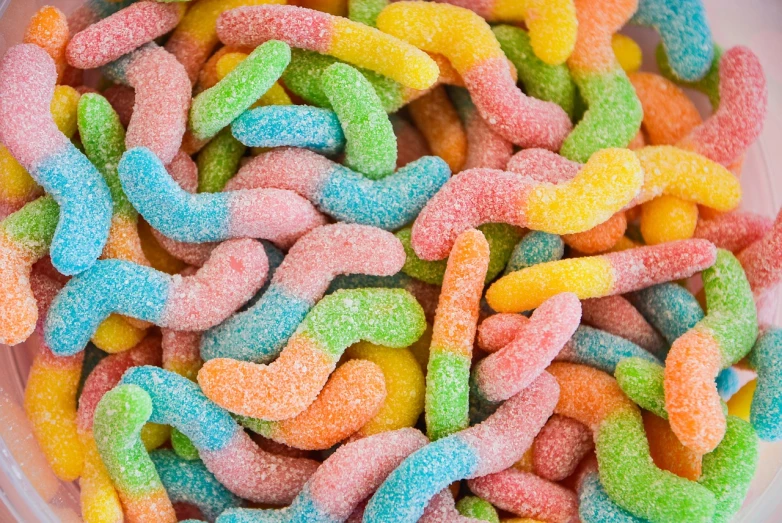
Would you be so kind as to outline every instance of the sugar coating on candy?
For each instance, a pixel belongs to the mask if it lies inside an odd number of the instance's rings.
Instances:
[[[621,296],[609,296],[609,297],[589,299],[582,302],[582,314],[583,322],[592,326],[628,340],[656,355],[660,355],[667,350],[666,342],[660,335],[628,300]]]
[[[514,172],[536,181],[555,184],[566,183],[577,176],[583,165],[544,149],[533,149],[522,150],[513,155],[507,164],[507,170]]]
[[[548,421],[536,438],[533,447],[533,463],[535,473],[542,478],[552,481],[560,481],[571,475],[581,461],[593,448],[592,434],[588,427],[578,421],[562,416],[554,415]]]
[[[378,18],[378,27],[382,30],[407,41],[427,51],[444,54],[462,77],[475,105],[488,124],[502,136],[520,146],[557,149],[572,126],[566,113],[556,104],[527,97],[516,87],[507,62],[496,39],[485,21],[473,12],[455,6],[414,2],[398,2],[385,8]],[[465,46],[452,40],[453,30],[468,36],[471,46]]]
[[[617,364],[615,372],[616,381],[623,392],[635,403],[642,408],[651,412],[661,418],[667,420],[668,414],[665,404],[664,378],[664,370],[662,366],[636,357],[623,359]]]
[[[667,242],[692,238],[698,221],[698,206],[693,202],[685,201],[673,196],[662,195],[642,204],[641,209],[640,230],[646,245],[655,245]]]
[[[398,272],[404,261],[404,252],[400,243],[391,233],[367,226],[339,223],[316,228],[302,238],[292,247],[276,272],[266,293],[254,305],[206,333],[202,342],[201,354],[207,361],[220,356],[263,363],[268,363],[276,357],[315,303],[322,298],[332,280],[340,274],[367,274],[390,276]]]
[[[135,103],[135,93],[133,89],[127,86],[121,85],[112,85],[101,93],[112,106],[114,110],[119,116],[122,126],[126,128],[129,123]]]
[[[456,509],[451,489],[445,488],[435,495],[427,505],[418,523],[477,523],[483,520],[462,516],[460,512]]]
[[[573,293],[562,293],[551,298],[540,305],[513,340],[498,351],[488,356],[476,364],[472,370],[471,383],[475,396],[485,401],[494,402],[504,401],[524,389],[538,377],[560,351],[573,334],[578,326],[581,318],[581,304]]]
[[[450,177],[450,171],[443,160],[434,156],[427,156],[407,165],[396,172],[380,180],[370,180],[358,173],[305,149],[283,148],[258,156],[245,165],[225,189],[232,190],[267,187],[291,190],[309,199],[321,210],[337,220],[375,226],[388,230],[395,230],[410,222]]]
[[[505,267],[520,234],[518,228],[505,224],[496,223],[480,225],[477,229],[483,233],[489,245],[490,251],[489,263],[485,279],[486,283],[492,281]],[[401,270],[408,275],[430,284],[441,285],[448,260],[429,261],[421,260],[415,252],[411,244],[411,229],[407,227],[396,233],[397,238],[401,241],[406,253],[406,261]]]
[[[182,4],[166,4],[150,1],[141,1],[121,10],[75,34],[68,44],[66,55],[69,65],[81,69],[90,69],[99,67],[112,61],[148,42],[167,33],[177,25],[184,11]]]
[[[643,108],[643,119],[642,126],[648,137],[650,145],[674,145],[687,135],[692,129],[701,123],[702,119],[695,105],[684,92],[671,81],[661,76],[646,72],[638,72],[628,75]]]
[[[616,56],[617,60],[621,67],[628,75],[638,71],[642,64],[643,57],[641,47],[630,37],[620,33],[615,33],[612,37],[611,43],[613,51]]]
[[[504,53],[516,68],[520,80],[528,94],[535,98],[556,103],[572,118],[575,114],[576,104],[576,87],[566,65],[550,65],[542,61],[533,53],[529,35],[523,29],[508,25],[493,26],[492,30]]]
[[[179,457],[172,450],[158,450],[149,454],[162,483],[168,494],[170,500],[174,503],[184,502],[198,506],[202,514],[209,520],[213,520],[226,510],[232,507],[240,506],[243,502],[240,498],[234,495],[219,483],[200,460],[187,461]]]
[[[357,437],[369,436],[377,433],[414,426],[424,409],[425,382],[423,372],[410,349],[393,349],[361,341],[347,349],[345,353],[348,358],[370,361],[380,367],[385,382],[386,396],[385,400],[376,414],[358,430]]]
[[[340,356],[350,344],[363,340],[393,347],[408,346],[422,335],[425,324],[422,310],[413,297],[405,291],[394,289],[357,289],[339,291],[324,298],[309,312],[277,359],[267,366],[225,358],[209,359],[199,373],[198,380],[205,393],[218,404],[237,414],[269,420],[285,419],[299,414],[313,402],[333,371]]]
[[[591,229],[580,233],[562,235],[563,241],[570,247],[584,254],[592,254],[602,252],[610,249],[623,237],[627,227],[627,222],[625,213],[620,211],[612,216],[607,220]]]
[[[64,274],[70,275],[80,272],[93,264],[105,244],[110,223],[111,208],[109,191],[97,170],[70,142],[54,123],[50,110],[56,76],[54,61],[42,48],[32,44],[21,44],[8,49],[0,65],[0,139],[10,152],[60,205],[60,218],[52,240],[51,252],[54,265]]]
[[[598,473],[596,471],[588,474],[582,481],[578,491],[579,497],[579,516],[584,523],[599,523],[605,521],[610,521],[613,523],[645,523],[646,520],[637,517],[618,506],[614,503],[602,487]]]
[[[668,344],[672,343],[699,322],[704,316],[703,310],[695,297],[682,286],[675,283],[661,283],[638,291],[628,296],[631,302],[652,325],[664,337]]]
[[[528,318],[519,314],[499,313],[490,316],[481,323],[478,329],[477,343],[479,348],[488,353],[493,353],[498,351],[513,341],[525,327],[529,322]]]
[[[519,459],[532,444],[533,438],[551,414],[558,397],[558,387],[550,375],[544,373],[529,387],[502,405],[484,422],[432,443],[413,454],[388,476],[369,502],[364,517],[365,523],[378,523],[387,521],[414,522],[421,516],[429,500],[455,480],[482,476],[506,469]]]
[[[228,45],[247,45],[254,46],[271,39],[281,39],[292,46],[328,54],[352,64],[381,73],[411,88],[422,89],[429,87],[437,80],[438,70],[436,64],[422,51],[388,34],[382,33],[378,30],[347,19],[293,6],[259,6],[235,9],[222,15],[218,21],[217,30],[221,40]],[[365,49],[374,49],[375,53],[367,54]]]
[[[462,516],[469,517],[491,523],[499,523],[499,517],[496,510],[490,503],[476,496],[465,496],[456,503],[456,509]]]
[[[339,119],[333,111],[307,106],[280,106],[275,105],[249,110],[231,124],[231,134],[244,145],[256,147],[277,147],[286,146],[307,148],[322,154],[333,154],[341,150],[345,145],[345,136],[340,125]]]
[[[492,130],[478,113],[467,91],[457,87],[449,87],[448,93],[454,104],[463,124],[467,142],[466,157],[463,168],[468,169],[482,167],[498,169],[505,169],[508,161],[513,153],[513,144]]]
[[[195,138],[202,140],[211,138],[248,108],[277,81],[290,60],[290,49],[287,44],[277,41],[270,41],[258,47],[232,71],[215,85],[196,96],[190,109],[189,126]]]
[[[428,155],[432,154],[424,137],[418,129],[405,119],[396,115],[391,115],[390,118],[397,140],[397,169]]]
[[[571,523],[578,520],[578,499],[575,493],[555,483],[539,477],[534,474],[510,468],[504,471],[479,478],[470,480],[468,484],[472,491],[501,509],[521,516],[558,523]]]
[[[303,412],[295,417],[280,421],[272,422],[243,417],[239,417],[239,422],[246,427],[268,438],[295,448],[307,450],[321,450],[329,448],[350,436],[376,415],[386,399],[386,387],[382,370],[375,364],[367,361],[355,360],[346,363],[337,368],[313,403]]]
[[[738,254],[755,242],[763,238],[773,228],[773,222],[769,217],[747,212],[736,211],[729,213],[722,214],[713,218],[699,221],[694,233],[694,237],[709,240],[719,248],[725,249]]]
[[[474,229],[468,229],[458,236],[449,257],[442,284],[442,289],[435,316],[427,373],[426,404],[426,415],[427,431],[430,439],[436,440],[467,427],[469,423],[469,372],[473,343],[477,326],[479,305],[489,260],[489,245],[482,233]]]
[[[62,11],[52,6],[43,6],[33,14],[24,32],[23,42],[37,45],[47,51],[54,61],[58,71],[58,79],[62,77],[67,65],[65,57],[66,47],[70,37],[67,20]]]
[[[758,374],[755,391],[751,399],[750,421],[761,439],[765,441],[776,441],[782,438],[782,425],[779,414],[782,409],[782,389],[779,378],[782,362],[778,355],[778,351],[782,338],[782,332],[778,329],[771,329],[761,334],[751,352],[748,359]]]
[[[230,129],[226,128],[221,131],[199,152],[196,164],[197,168],[198,192],[218,192],[222,190],[227,182],[235,175],[238,170],[241,158],[247,150],[245,146],[232,136]]]
[[[413,122],[426,139],[432,153],[444,159],[453,173],[458,173],[465,164],[468,144],[466,135],[458,114],[447,93],[443,86],[438,86],[427,94],[413,101],[409,105],[408,110]]]
[[[538,231],[529,231],[514,248],[509,260],[505,269],[504,274],[508,274],[536,264],[559,260],[564,256],[564,243],[560,236]]]
[[[650,412],[643,412],[644,427],[649,444],[651,457],[659,468],[670,471],[679,476],[696,482],[701,475],[702,467],[702,456],[683,446],[671,429],[668,421]]]
[[[782,277],[782,264],[777,254],[782,251],[782,212],[777,215],[771,231],[738,254],[738,258],[751,285],[754,296],[758,300],[775,287]]]
[[[719,65],[723,50],[719,45],[713,44],[714,49],[712,62],[710,67],[704,76],[700,80],[694,81],[687,81],[678,77],[671,67],[664,48],[661,43],[655,50],[655,58],[661,75],[683,87],[691,88],[703,93],[708,97],[712,108],[716,110],[720,104],[720,95],[719,90],[720,82]]]

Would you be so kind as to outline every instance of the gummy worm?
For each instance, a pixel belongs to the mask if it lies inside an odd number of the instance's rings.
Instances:
[[[464,125],[467,144],[466,157],[462,169],[482,168],[505,169],[513,153],[513,144],[503,138],[492,130],[478,113],[466,90],[454,87],[447,90]]]
[[[551,481],[561,481],[573,474],[585,456],[595,449],[591,431],[587,426],[573,419],[555,414],[548,421],[536,438],[532,448],[532,460],[534,473],[544,479]]]
[[[640,312],[623,296],[616,295],[600,298],[587,299],[582,302],[582,316],[583,322],[601,330],[628,340],[641,347],[653,354],[661,356],[667,352],[666,342],[658,332],[651,326]]]
[[[53,59],[41,48],[32,44],[21,44],[8,49],[0,65],[0,140],[13,156],[54,199],[60,205],[60,217],[50,245],[52,263],[62,274],[73,275],[89,268],[99,256],[108,236],[111,217],[111,200],[107,186],[99,172],[55,125],[50,112],[50,105],[56,79],[56,69]]]
[[[344,148],[346,139],[337,116],[333,111],[310,106],[292,105],[285,106],[273,105],[249,110],[236,119],[231,126],[232,135],[244,145],[254,147],[276,147],[289,146],[309,149],[324,155],[336,154]]]
[[[711,219],[699,221],[693,237],[709,240],[720,248],[736,253],[740,252],[765,236],[770,232],[773,226],[773,221],[769,217],[746,212],[737,211],[723,214]]]
[[[782,438],[782,422],[777,414],[782,400],[782,391],[778,377],[782,368],[779,352],[780,343],[782,343],[782,331],[774,328],[766,331],[761,334],[749,355],[749,361],[757,373],[757,385],[752,399],[750,417],[752,425],[757,431],[760,438],[765,441],[776,441]]]
[[[85,0],[85,2],[73,13],[68,17],[68,24],[71,34],[75,34],[124,8],[132,4],[137,0]]]
[[[213,359],[206,362],[199,373],[197,380],[208,397],[231,412],[251,417],[274,421],[293,417],[304,411],[313,402],[333,371],[340,356],[349,345],[364,340],[391,347],[407,347],[419,338],[425,327],[424,312],[414,298],[405,291],[397,289],[357,289],[338,291],[322,299],[311,309],[276,360],[267,366],[224,358]]]
[[[458,113],[447,93],[444,86],[438,86],[423,96],[409,103],[408,111],[413,122],[423,135],[429,145],[432,153],[444,159],[453,173],[457,173],[462,170],[465,165],[468,145],[467,137]],[[511,147],[510,143],[506,142]]]
[[[266,277],[268,264],[263,248],[260,244],[249,239],[241,239],[223,243],[214,250],[210,259],[193,277],[173,277],[154,269],[119,260],[101,260],[93,268],[70,280],[52,304],[44,328],[45,339],[56,355],[73,355],[82,350],[97,327],[112,311],[151,322],[157,325],[187,330],[203,330],[223,320],[251,297],[259,289]]]
[[[741,252],[737,257],[745,272],[757,302],[761,301],[766,294],[775,287],[782,277],[782,259],[776,255],[780,252],[782,241],[782,212],[779,212],[775,220],[772,229],[761,239],[755,242]]]
[[[414,219],[425,205],[450,178],[450,171],[444,161],[438,157],[428,156],[409,164],[381,180],[371,180],[343,166],[305,149],[283,148],[256,157],[245,165],[225,188],[229,191],[267,187],[292,190],[310,200],[320,210],[337,220],[375,226],[387,230],[398,229]]]
[[[507,274],[541,263],[560,260],[564,255],[564,243],[560,236],[553,234],[537,231],[528,231],[514,248],[508,261],[504,273]]]
[[[695,297],[687,289],[675,283],[662,283],[637,291],[629,296],[631,302],[652,325],[665,339],[667,343],[671,344],[702,320],[704,316],[703,310]]]

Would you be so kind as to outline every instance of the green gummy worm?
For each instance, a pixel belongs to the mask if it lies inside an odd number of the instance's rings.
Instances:
[[[196,161],[199,175],[198,182],[198,192],[214,193],[222,191],[229,180],[237,173],[241,159],[247,148],[232,135],[230,127],[226,127],[217,134],[199,153]]]

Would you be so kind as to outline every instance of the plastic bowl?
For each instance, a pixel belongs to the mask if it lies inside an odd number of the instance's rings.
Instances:
[[[35,338],[15,347],[0,347],[0,522],[81,522],[77,484],[63,483],[56,479],[43,458],[34,440],[22,409],[23,391],[37,342]],[[763,63],[769,86],[769,113],[763,134],[747,154],[742,181],[745,209],[772,216],[782,204],[782,177],[771,174],[782,162],[782,63],[777,55],[782,46],[782,0],[704,0],[716,41],[725,47],[741,44],[751,47]],[[782,444],[761,444],[760,464],[741,512],[734,518],[738,523],[782,522],[782,499],[778,494],[782,489]],[[11,45],[20,42],[27,22],[34,11],[46,4],[56,5],[68,14],[84,0],[0,0],[0,55]],[[644,69],[653,71],[653,51],[657,38],[652,30],[630,27],[626,32],[641,43],[645,52]],[[782,290],[777,293],[774,317],[767,320],[782,326],[782,309],[778,305]],[[708,103],[701,94],[692,93],[697,103],[708,115]]]

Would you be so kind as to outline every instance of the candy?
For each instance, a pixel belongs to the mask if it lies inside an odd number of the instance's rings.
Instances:
[[[429,500],[454,480],[474,478],[501,471],[509,467],[522,456],[532,443],[533,435],[538,432],[550,415],[558,398],[558,389],[554,380],[544,372],[535,382],[522,392],[506,402],[490,417],[482,423],[432,443],[414,453],[389,475],[370,500],[364,516],[365,523],[376,523],[388,521],[405,522],[417,522]]]
[[[422,310],[413,297],[405,291],[386,289],[358,289],[339,291],[324,298],[311,309],[276,360],[267,366],[224,358],[208,360],[198,374],[198,381],[207,396],[226,409],[241,415],[269,420],[282,420],[297,415],[309,406],[323,387],[342,353],[349,345],[363,339],[375,343],[392,347],[406,347],[421,336],[425,324]]]
[[[758,435],[763,441],[776,441],[782,438],[782,425],[779,414],[782,395],[780,388],[779,374],[780,362],[778,350],[782,333],[779,329],[770,329],[761,334],[751,352],[748,359],[757,373],[756,387],[752,399],[750,420]]]
[[[110,15],[132,4],[136,0],[121,0],[117,1],[107,0],[86,0],[76,11],[69,16],[68,23],[71,34],[74,34]]]
[[[562,293],[551,298],[540,305],[515,338],[501,349],[486,357],[474,366],[471,376],[472,395],[478,400],[494,403],[506,400],[524,389],[541,374],[575,332],[581,318],[581,304],[573,293]]]
[[[554,481],[560,481],[573,474],[581,460],[594,448],[591,432],[588,427],[577,421],[563,416],[554,415],[549,420],[538,435],[532,448],[534,472],[543,479]]]
[[[417,254],[424,260],[442,259],[446,256],[456,236],[466,228],[489,222],[502,222],[557,234],[580,232],[601,223],[635,197],[642,182],[643,175],[639,164],[629,151],[610,149],[596,153],[571,181],[556,185],[525,179],[514,173],[484,169],[465,171],[454,177],[426,204],[413,225],[412,242]]]
[[[489,259],[489,246],[482,232],[469,228],[458,236],[450,253],[435,316],[427,370],[426,403],[425,407],[427,430],[430,439],[435,441],[469,426],[469,382],[472,347],[477,325],[480,301]],[[510,397],[524,387],[520,387],[506,397]]]
[[[227,128],[219,132],[199,153],[196,161],[198,184],[198,192],[218,192],[222,190],[227,182],[235,175],[238,170],[241,159],[247,150],[245,146],[232,136],[231,130]]]
[[[591,472],[582,481],[578,492],[579,496],[579,516],[584,523],[599,523],[605,521],[610,521],[613,523],[644,523],[644,520],[638,518],[614,504],[604,489],[596,472]]]
[[[306,521],[314,523],[344,522],[366,497],[370,496],[385,478],[407,457],[427,444],[426,438],[416,429],[407,428],[375,435],[342,446],[324,462],[312,476],[289,507],[278,511],[242,509],[227,510],[219,519],[219,523],[249,523]]]
[[[102,260],[91,269],[70,281],[52,304],[44,329],[45,338],[56,355],[72,355],[82,350],[99,323],[112,312],[128,315],[166,327],[191,330],[203,330],[220,322],[244,303],[259,289],[266,276],[268,265],[262,245],[247,238],[223,243],[214,250],[210,259],[194,276],[174,278],[153,269],[118,260]]]
[[[268,239],[274,242],[288,245],[306,232],[323,223],[323,217],[304,199],[291,192],[272,189],[238,191],[212,194],[189,195],[172,180],[157,157],[148,149],[138,148],[126,151],[119,165],[119,175],[128,198],[153,227],[172,239],[188,242],[218,241],[234,237],[252,237]]]
[[[493,26],[492,30],[504,53],[513,64],[518,72],[519,78],[530,96],[542,100],[553,102],[560,106],[571,118],[575,116],[577,100],[577,88],[566,65],[550,65],[536,57],[533,51],[530,36],[527,32],[517,27],[508,25]]]
[[[576,177],[582,165],[576,162],[571,161],[555,153],[542,149],[526,149],[514,154],[508,162],[507,170],[539,182],[546,182],[556,184],[567,182]]]
[[[493,281],[506,265],[520,234],[518,228],[505,224],[484,224],[477,228],[485,237],[490,247],[490,257],[485,279],[486,283]],[[441,285],[447,264],[447,260],[429,261],[421,260],[415,252],[411,244],[411,228],[407,227],[396,233],[397,238],[401,241],[406,253],[406,261],[401,270],[406,274],[422,281],[436,285]]]
[[[371,27],[376,27],[376,20],[381,11],[389,4],[388,0],[348,0],[348,16],[351,20],[362,23]]]
[[[708,314],[693,328],[674,342],[666,360],[665,375],[665,402],[672,429],[682,443],[689,448],[701,454],[713,451],[725,435],[725,421],[720,400],[714,381],[719,371],[742,359],[752,348],[758,333],[756,310],[749,285],[738,261],[729,251],[719,250],[714,266],[704,271],[702,276],[707,299]]]
[[[728,410],[729,415],[735,416],[746,421],[751,421],[751,406],[757,386],[757,380],[753,379],[740,388],[727,402]],[[762,439],[766,439],[764,435],[765,428],[759,423],[756,429],[760,432],[758,436]]]
[[[694,234],[698,220],[698,206],[694,203],[685,201],[673,196],[661,195],[643,204],[640,225],[641,233],[647,245],[655,245],[667,242],[692,238]]]
[[[190,109],[189,128],[197,140],[207,140],[215,135],[252,105],[280,76],[290,61],[290,48],[284,42],[270,41],[258,47],[230,73],[215,85],[196,96]]]
[[[508,140],[523,147],[542,147],[557,150],[572,126],[567,114],[556,104],[527,97],[516,86],[510,75],[509,67],[497,41],[486,22],[477,15],[465,9],[448,5],[420,2],[397,2],[385,8],[378,17],[377,23],[380,30],[407,41],[426,51],[443,54],[452,64],[462,77],[480,114],[493,129]],[[462,41],[455,41],[452,37],[454,30],[465,36]]]
[[[553,482],[548,481],[539,477],[534,474],[510,468],[501,472],[470,480],[468,484],[473,492],[489,501],[494,505],[501,509],[521,516],[530,517],[555,523],[571,523],[578,520],[578,499],[575,493]]]
[[[261,503],[288,504],[316,468],[318,463],[305,459],[279,456],[268,453],[258,448],[228,413],[206,398],[197,385],[178,375],[155,367],[145,366],[128,370],[120,382],[125,385],[135,386],[147,392],[152,400],[151,421],[173,425],[188,437],[197,448],[200,456],[209,471],[229,490],[242,498]]]
[[[335,224],[317,228],[297,242],[291,249],[272,279],[269,289],[252,307],[234,316],[205,334],[201,346],[201,355],[206,361],[219,357],[266,363],[273,361],[280,353],[296,329],[317,302],[322,298],[333,278],[340,274],[360,273],[387,276],[397,273],[402,266],[404,255],[401,245],[390,233],[366,226],[346,224]]]
[[[782,277],[782,264],[778,255],[776,254],[780,252],[782,239],[782,212],[777,215],[772,228],[763,238],[755,242],[738,254],[738,258],[746,274],[756,300],[759,301],[776,286]]]
[[[376,415],[359,429],[355,435],[361,437],[414,426],[424,409],[425,382],[423,373],[413,353],[408,349],[394,349],[365,342],[361,342],[348,348],[345,353],[347,358],[370,361],[380,367],[385,382],[386,398]]]
[[[168,329],[162,329],[163,343],[162,341],[163,353],[163,359],[162,364],[163,368],[181,375],[195,382],[198,371],[203,363],[200,357],[200,351],[201,333],[195,332],[180,331]]]
[[[265,421],[252,418],[240,417],[238,421],[247,428],[267,438],[292,447],[308,450],[321,450],[329,448],[352,435],[378,413],[386,397],[386,387],[382,371],[376,364],[367,361],[355,360],[346,363],[337,368],[313,403],[303,412],[295,417],[280,421]]]
[[[70,37],[67,20],[62,11],[52,6],[44,6],[35,12],[28,23],[23,38],[23,43],[35,44],[44,49],[54,60],[57,70],[59,84],[67,65],[65,55],[67,43]]]
[[[648,137],[650,145],[674,145],[687,135],[691,130],[702,123],[701,117],[696,107],[686,94],[671,81],[661,76],[645,72],[638,72],[628,75],[640,101],[643,111],[643,119],[642,126]]]
[[[762,238],[771,231],[773,222],[767,217],[751,213],[737,211],[717,216],[712,219],[699,221],[693,236],[711,241],[718,247],[736,253],[740,252]]]
[[[267,187],[292,190],[313,202],[320,210],[338,220],[373,226],[388,230],[395,230],[410,222],[450,177],[450,171],[443,160],[434,156],[425,157],[402,168],[395,173],[380,180],[369,180],[362,175],[312,152],[303,149],[283,148],[258,156],[246,164],[225,188],[230,191]]]
[[[656,246],[642,247],[598,256],[568,259],[536,265],[504,276],[492,285],[485,295],[489,305],[498,312],[518,312],[533,309],[552,296],[561,292],[573,292],[581,299],[601,297],[629,292],[662,282],[687,277],[714,264],[716,257],[716,248],[706,240],[683,240]]]
[[[443,86],[438,86],[427,94],[411,102],[408,109],[412,120],[425,137],[431,151],[436,155],[444,159],[453,173],[461,171],[466,161],[468,143],[466,135],[458,114]]]
[[[643,412],[643,418],[644,426],[649,444],[651,457],[657,466],[664,470],[668,470],[679,476],[695,481],[701,476],[702,468],[702,460],[700,455],[683,446],[671,429],[669,423],[664,419],[650,412]]]
[[[624,71],[629,75],[638,71],[642,64],[643,58],[641,48],[633,39],[626,35],[618,33],[612,35],[611,45],[617,60]]]
[[[231,126],[231,134],[244,145],[255,147],[275,147],[288,146],[306,148],[325,155],[338,153],[345,145],[345,137],[338,118],[333,111],[307,106],[274,106],[260,107],[246,112],[234,121]]]
[[[153,406],[149,395],[140,387],[132,385],[120,385],[105,394],[97,405],[94,424],[95,440],[101,457],[121,499],[124,510],[129,520],[141,522],[176,522],[177,518],[171,503],[152,462],[142,444],[139,435],[142,425],[152,416]]]
[[[513,144],[503,138],[489,127],[477,111],[466,90],[456,87],[448,88],[448,93],[453,101],[464,126],[467,143],[466,158],[462,169],[469,169],[482,167],[496,169],[504,169],[513,153]]]
[[[720,61],[723,51],[718,45],[714,44],[713,59],[710,67],[705,75],[699,80],[691,82],[678,78],[676,74],[671,67],[669,60],[662,45],[658,45],[655,53],[657,63],[661,73],[664,77],[685,87],[691,88],[706,94],[713,108],[717,109],[720,104],[720,95],[719,91],[720,79],[719,67]]]
[[[602,298],[587,299],[582,302],[582,319],[584,323],[628,340],[656,355],[661,356],[667,351],[666,341],[660,335],[628,300],[621,296],[616,295]]]
[[[406,86],[417,89],[427,89],[437,80],[438,66],[422,51],[388,34],[382,33],[376,29],[339,17],[293,6],[276,6],[270,5],[238,8],[225,13],[218,19],[217,30],[220,39],[227,45],[256,46],[270,39],[280,39],[292,46],[331,55],[348,63],[369,69],[389,77]],[[365,49],[373,49],[374,53],[366,53]]]
[[[469,517],[491,523],[499,523],[499,517],[496,510],[489,502],[475,496],[465,496],[456,503],[456,509],[462,516]]]
[[[56,127],[51,117],[49,107],[56,79],[56,72],[53,60],[43,49],[31,44],[21,44],[10,49],[4,56],[0,69],[0,139],[10,152],[60,205],[60,218],[52,240],[51,253],[53,264],[62,274],[71,275],[83,271],[92,265],[100,253],[108,235],[111,211],[109,192],[100,174]]]
[[[619,30],[635,12],[638,0],[624,0],[608,3],[597,0],[574,0],[578,18],[578,33],[575,47],[567,62],[574,80],[587,107],[583,117],[562,144],[559,154],[571,160],[585,162],[598,151],[605,148],[627,146],[640,128],[643,113],[637,97],[625,73],[617,61],[611,46],[611,35]]]
[[[696,298],[682,286],[672,283],[662,283],[637,291],[629,296],[631,302],[652,325],[665,339],[667,343],[671,344],[693,327],[705,316]]]
[[[667,0],[639,0],[637,10],[632,19],[632,23],[654,27],[660,33],[662,45],[674,73],[683,80],[696,81],[704,77],[711,65],[714,54],[711,33],[706,16],[704,5],[700,0],[674,1]]]
[[[564,255],[564,243],[560,236],[538,231],[529,231],[514,248],[510,258],[505,269],[504,274],[508,274],[541,263],[560,260]]]
[[[165,4],[152,1],[141,1],[133,4],[74,34],[67,46],[66,55],[69,64],[79,69],[90,69],[102,66],[169,32],[179,23],[186,8],[181,4]]]
[[[616,366],[615,375],[617,382],[624,393],[642,408],[651,412],[663,419],[668,420],[668,414],[665,406],[664,377],[664,368],[660,365],[639,358],[631,357],[623,360]]]
[[[570,247],[581,253],[588,254],[593,254],[603,252],[612,248],[623,236],[627,227],[627,222],[625,213],[620,211],[612,216],[604,222],[586,231],[573,234],[567,234],[562,236],[563,241]]]

